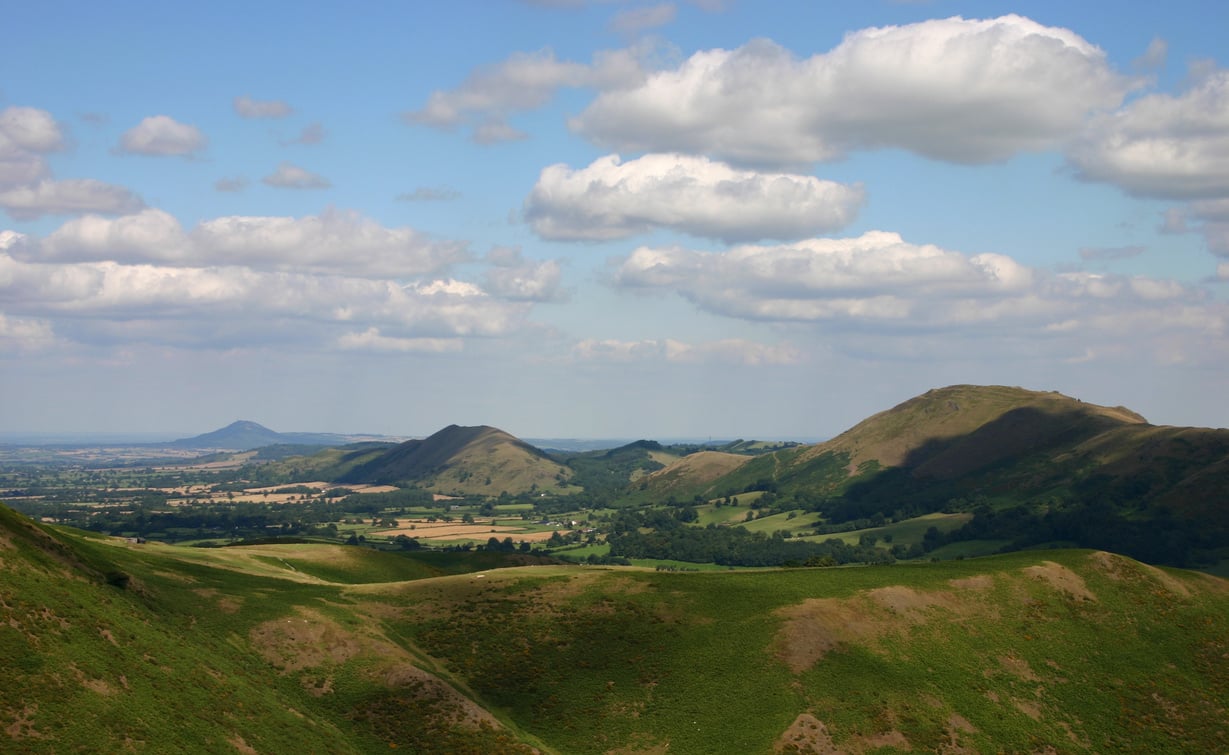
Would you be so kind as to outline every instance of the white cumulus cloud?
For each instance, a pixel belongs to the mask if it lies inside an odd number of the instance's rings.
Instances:
[[[582,240],[595,241],[622,238],[662,228],[728,241],[800,238],[843,227],[853,220],[865,197],[862,189],[809,176],[740,170],[705,158],[676,154],[653,154],[623,163],[616,154],[600,158],[587,167],[575,170],[563,164],[546,167],[525,202],[524,215],[538,235],[551,240]]]
[[[57,122],[48,112],[37,108],[10,106],[0,111],[0,146],[6,141],[17,148],[31,152],[44,153],[61,149],[64,145],[64,136]]]
[[[118,218],[86,216],[64,224],[21,257],[68,262],[115,260],[124,263],[148,263],[189,266],[241,266],[264,270],[305,271],[379,277],[384,276],[408,277],[434,273],[470,258],[464,242],[436,239],[409,227],[388,228],[356,212],[335,210],[305,217],[227,216],[206,220],[186,232],[171,214],[153,208]]]
[[[0,309],[13,317],[51,321],[64,317],[80,333],[111,339],[126,338],[162,343],[227,347],[264,338],[283,340],[288,332],[300,339],[315,340],[321,347],[336,346],[346,334],[363,333],[374,327],[381,337],[441,339],[502,336],[522,326],[530,305],[494,298],[474,285],[449,279],[426,280],[403,285],[394,281],[331,275],[259,271],[241,267],[174,267],[146,264],[125,265],[111,261],[52,264],[22,261],[0,250]]]
[[[808,324],[832,331],[890,336],[901,332],[1006,337],[1078,332],[1085,336],[1114,337],[1126,342],[1137,335],[1182,332],[1193,340],[1224,337],[1229,329],[1229,307],[1208,298],[1206,293],[1170,280],[1079,272],[1056,274],[1028,267],[1002,254],[967,255],[932,245],[912,245],[894,233],[874,231],[855,238],[816,239],[775,246],[740,246],[721,253],[677,248],[639,248],[622,261],[614,281],[625,288],[674,291],[708,312],[751,321]]]
[[[1159,93],[1142,97],[1113,112],[1093,119],[1080,139],[1069,152],[1069,160],[1083,179],[1111,183],[1134,195],[1180,199],[1229,197],[1229,70],[1216,70],[1203,75],[1186,91],[1176,96]]]
[[[575,130],[601,145],[627,151],[678,151],[708,154],[743,164],[793,165],[837,158],[852,150],[897,147],[936,159],[968,164],[1003,160],[1019,152],[1051,148],[1076,134],[1090,113],[1118,106],[1133,83],[1111,70],[1101,50],[1066,28],[1048,27],[1017,15],[987,20],[942,19],[901,26],[870,28],[851,33],[833,50],[801,60],[770,40],[757,40],[734,50],[717,49],[695,53],[678,67],[650,74],[639,86],[604,92],[571,123]]]
[[[145,118],[136,126],[125,132],[121,137],[118,150],[125,153],[155,156],[190,156],[202,151],[207,145],[207,138],[199,129],[191,125],[181,123],[166,115],[158,115]]]

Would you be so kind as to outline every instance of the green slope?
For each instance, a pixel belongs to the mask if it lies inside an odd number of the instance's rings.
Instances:
[[[499,569],[401,581],[369,581],[427,576],[417,565],[402,571],[382,553],[326,546],[190,549],[95,538],[38,525],[0,507],[0,750],[30,752],[295,752],[379,752],[713,753],[921,751],[1100,752],[1222,752],[1229,746],[1229,582],[1204,575],[1149,567],[1106,553],[1069,550],[909,566],[681,574],[555,566]]]
[[[1229,554],[1229,512],[1224,492],[1229,489],[1229,430],[1155,427],[1128,409],[1095,405],[1058,394],[999,386],[958,386],[933,390],[873,416],[828,442],[760,456],[715,481],[675,474],[676,488],[708,498],[755,490],[772,491],[783,507],[820,511],[829,522],[904,518],[939,511],[982,512],[966,530],[950,535],[955,539],[1000,540],[1012,548],[1061,541],[1122,552],[1153,562],[1187,565],[1210,564]]]
[[[340,478],[340,482],[361,483],[410,483],[439,492],[487,495],[515,494],[538,490],[553,492],[569,492],[566,482],[572,472],[538,449],[498,429],[486,426],[466,427],[451,425],[424,439],[405,442],[354,468]]]

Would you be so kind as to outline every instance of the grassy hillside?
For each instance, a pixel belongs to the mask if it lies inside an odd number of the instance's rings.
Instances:
[[[200,549],[130,543],[41,526],[0,507],[0,740],[8,751],[344,752],[745,753],[898,751],[1219,752],[1229,748],[1229,583],[1206,575],[1147,567],[1122,557],[1087,551],[1029,552],[991,558],[907,566],[691,573],[547,566],[495,569],[494,554],[447,554],[453,561],[433,565],[364,549],[306,545]]]
[[[362,483],[411,483],[438,492],[497,496],[502,492],[516,494],[534,491],[555,492],[572,492],[567,483],[571,471],[538,449],[498,429],[486,426],[466,427],[451,425],[424,439],[405,442],[353,469],[340,478],[341,482]]]
[[[928,547],[972,539],[996,542],[1009,550],[1057,541],[1122,552],[1157,564],[1208,565],[1229,557],[1229,516],[1224,491],[1229,488],[1229,430],[1153,426],[1129,409],[1091,404],[1058,394],[998,386],[958,386],[933,390],[873,416],[828,442],[763,455],[718,478],[675,476],[675,488],[707,498],[754,490],[769,491],[778,501],[774,510],[819,511],[828,523],[867,522],[872,526],[939,511],[974,513],[967,526],[928,543]]]

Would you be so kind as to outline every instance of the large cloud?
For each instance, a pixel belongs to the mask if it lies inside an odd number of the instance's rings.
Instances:
[[[118,150],[125,153],[155,156],[190,156],[202,151],[207,145],[207,138],[199,129],[191,125],[181,123],[166,115],[158,115],[145,118],[136,126],[125,132],[121,137]]]
[[[661,228],[728,241],[800,238],[843,227],[852,221],[863,200],[862,189],[803,175],[736,170],[723,163],[677,154],[653,154],[623,163],[616,154],[600,158],[584,169],[574,170],[563,164],[546,167],[525,202],[525,216],[539,236],[554,240],[604,240],[622,238]]]
[[[725,252],[705,252],[679,248],[638,248],[619,266],[615,281],[625,288],[673,291],[712,313],[751,321],[819,325],[825,332],[888,336],[905,333],[954,336],[1015,337],[1063,339],[1077,334],[1089,343],[1116,338],[1121,348],[1150,336],[1156,349],[1176,335],[1189,341],[1188,357],[1216,343],[1222,352],[1229,329],[1229,307],[1206,297],[1204,293],[1173,281],[1077,272],[1057,274],[1027,267],[1001,254],[966,255],[931,245],[912,245],[893,232],[870,232],[856,238],[811,240],[781,246],[740,246]]]
[[[524,329],[534,302],[558,298],[558,263],[525,261],[516,250],[496,250],[484,261],[491,267],[486,286],[448,276],[448,267],[472,260],[465,242],[432,239],[410,228],[387,228],[360,214],[335,210],[304,218],[231,216],[204,221],[188,230],[163,210],[148,209],[114,219],[90,215],[70,221],[43,239],[11,231],[0,231],[0,314],[7,318],[0,339],[35,346],[150,343],[196,348],[233,348],[257,344],[288,349],[358,350],[390,353],[455,351],[463,347],[465,339],[505,337]]]
[[[771,41],[757,40],[737,49],[697,52],[676,69],[656,72],[637,87],[603,93],[571,123],[574,129],[602,145],[626,151],[677,151],[703,153],[746,164],[794,165],[837,158],[851,150],[895,146],[937,159],[972,164],[1001,160],[1023,151],[1049,148],[1076,134],[1090,113],[1118,106],[1131,83],[1110,69],[1102,51],[1071,31],[1012,15],[990,20],[949,19],[862,30],[848,35],[834,50],[801,60]]]
[[[95,262],[60,265],[23,262],[0,250],[0,310],[40,321],[56,319],[80,333],[124,339],[122,323],[139,323],[129,338],[154,342],[230,346],[293,330],[304,340],[315,340],[322,346],[336,345],[348,333],[366,333],[372,328],[386,338],[442,338],[502,336],[521,326],[529,305],[494,298],[475,285],[450,279],[434,279],[402,284],[387,280],[260,271],[238,267],[191,268]]]
[[[1069,158],[1082,178],[1112,183],[1135,195],[1168,198],[1196,198],[1229,197],[1229,70],[1207,72],[1187,91],[1180,95],[1154,94],[1135,100],[1120,110],[1094,119],[1080,140],[1070,151]]]
[[[435,273],[469,258],[465,243],[434,239],[410,227],[387,228],[355,212],[331,210],[315,216],[293,217],[226,216],[202,222],[187,232],[172,215],[156,208],[113,219],[92,215],[69,221],[27,252],[24,259],[65,262],[105,261],[191,266],[239,265],[264,270],[339,272],[349,275],[408,277]]]

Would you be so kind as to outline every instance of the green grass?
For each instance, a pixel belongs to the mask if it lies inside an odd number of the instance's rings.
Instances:
[[[698,516],[697,525],[704,526],[711,524],[718,524],[740,522],[745,519],[747,513],[750,509],[745,506],[716,506],[711,503],[696,507]]]
[[[850,544],[856,544],[864,533],[875,535],[881,545],[885,543],[884,536],[892,536],[891,545],[900,544],[909,545],[922,542],[926,531],[932,526],[944,533],[958,529],[971,519],[971,515],[966,513],[933,513],[882,526],[826,535],[808,536],[801,539],[812,541],[821,541],[831,538],[835,538]]]
[[[818,523],[822,522],[822,515],[813,512],[792,511],[762,517],[737,525],[752,532],[762,532],[768,534],[781,530],[794,533],[812,531]],[[790,518],[790,513],[794,514],[794,518]]]
[[[823,721],[838,750],[873,750],[875,741],[924,752],[957,745],[969,751],[1224,752],[1229,741],[1229,637],[1229,585],[1218,579],[1076,550],[1030,551],[986,558],[873,567],[662,572],[648,569],[547,565],[508,569],[521,557],[493,552],[406,554],[310,545],[202,549],[129,545],[31,525],[0,508],[0,712],[13,751],[223,752],[250,747],[260,752],[489,752],[598,753],[630,751],[773,753],[784,730],[803,712]],[[465,725],[464,698],[491,716],[485,726]]]

